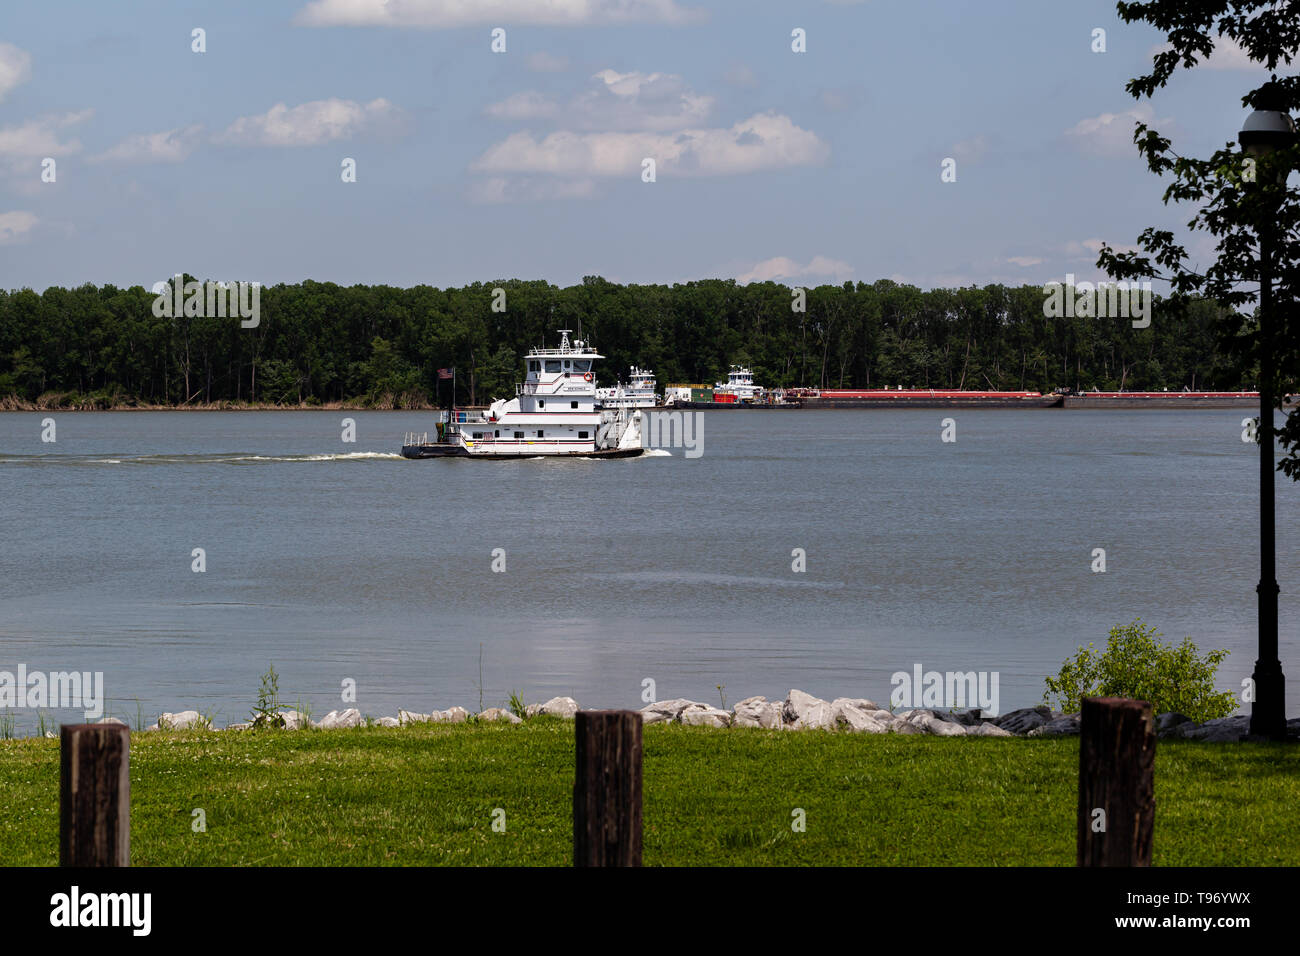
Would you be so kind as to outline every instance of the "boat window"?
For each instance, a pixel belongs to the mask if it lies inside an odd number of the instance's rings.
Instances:
[[[538,407],[541,408],[545,408],[545,400],[543,399],[539,399],[538,402]]]
[[[495,429],[494,436],[495,437],[499,438],[500,436],[500,431]]]
[[[564,363],[564,367],[566,370],[571,368],[571,364],[569,360],[565,360]]]
[[[578,408],[578,402],[576,401],[572,401],[571,404],[571,408],[575,409]]]
[[[591,360],[587,359],[588,360],[575,360],[573,364],[574,370],[580,373],[585,373],[591,370]]]
[[[561,371],[561,364],[560,360],[556,359],[554,360],[547,360],[545,364],[545,370],[549,373],[557,373]]]
[[[514,434],[514,439],[524,439],[524,432],[520,431],[516,431]]]
[[[535,373],[539,372],[541,367],[541,362],[534,360],[530,360],[528,363],[528,368],[530,372]]]
[[[540,438],[544,437],[544,433],[543,430],[538,430],[537,433],[537,437]]]
[[[589,433],[586,431],[579,431],[578,435],[579,439],[587,439]]]

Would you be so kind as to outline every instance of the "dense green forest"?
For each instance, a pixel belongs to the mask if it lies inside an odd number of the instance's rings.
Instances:
[[[11,407],[96,407],[241,402],[308,404],[345,401],[378,406],[421,406],[437,399],[437,369],[457,367],[457,401],[472,404],[513,395],[527,348],[557,342],[556,328],[577,329],[607,357],[598,380],[609,385],[633,363],[654,369],[660,382],[714,382],[734,363],[751,365],[759,382],[769,386],[990,388],[1051,390],[1057,387],[1116,389],[1240,388],[1246,384],[1216,343],[1216,305],[1201,301],[1175,317],[1157,300],[1150,327],[1137,330],[1124,318],[1044,318],[1044,289],[1036,286],[923,290],[887,281],[808,288],[805,311],[793,310],[791,288],[781,284],[707,280],[675,285],[620,285],[589,276],[578,285],[562,289],[542,281],[505,281],[441,290],[433,287],[345,286],[313,281],[263,288],[257,327],[243,328],[238,318],[155,317],[153,293],[139,286],[0,291],[0,401]],[[504,311],[493,311],[495,288],[505,289]]]

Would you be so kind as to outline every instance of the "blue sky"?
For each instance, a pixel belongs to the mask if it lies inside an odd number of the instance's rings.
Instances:
[[[1096,243],[1129,244],[1146,225],[1176,226],[1191,212],[1168,209],[1130,141],[1135,116],[1152,120],[1186,154],[1205,155],[1235,136],[1245,116],[1239,96],[1264,78],[1228,46],[1141,105],[1124,93],[1125,80],[1145,70],[1162,36],[1118,21],[1112,1],[808,0],[267,0],[255,3],[6,1],[0,12],[0,288],[103,283],[151,285],[179,271],[222,280],[456,285],[505,278],[544,279],[566,286],[594,273],[620,282],[674,282],[719,276],[806,284],[891,278],[925,287],[1095,278]],[[642,182],[642,158],[656,158],[656,182]],[[943,159],[956,159],[956,182],[941,182]],[[806,53],[791,51],[793,29],[806,30]],[[357,182],[341,181],[343,159],[355,159]],[[1106,53],[1092,52],[1094,28],[1106,30]],[[505,29],[506,53],[491,50],[495,27]],[[193,29],[205,30],[206,53],[192,51]],[[41,181],[45,158],[55,160],[55,182]]]

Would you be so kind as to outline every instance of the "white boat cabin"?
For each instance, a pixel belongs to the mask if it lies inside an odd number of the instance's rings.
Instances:
[[[516,386],[515,398],[496,400],[484,411],[453,411],[449,438],[460,443],[469,454],[512,455],[583,454],[605,449],[641,447],[639,423],[622,412],[601,412],[596,403],[594,363],[603,357],[582,340],[569,341],[570,330],[559,330],[562,339],[558,348],[534,348],[525,356],[526,370],[524,381]]]

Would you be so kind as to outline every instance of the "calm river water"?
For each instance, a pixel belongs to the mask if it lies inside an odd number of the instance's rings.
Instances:
[[[1140,617],[1170,638],[1230,649],[1219,686],[1237,690],[1254,663],[1257,566],[1257,454],[1240,436],[1245,411],[901,411],[705,412],[702,457],[666,454],[626,461],[406,461],[395,455],[405,430],[433,431],[431,414],[391,412],[143,412],[0,414],[0,671],[103,671],[112,713],[130,720],[187,708],[212,713],[219,725],[246,718],[269,663],[281,674],[281,699],[308,702],[315,715],[340,707],[343,681],[356,680],[358,708],[374,716],[463,705],[501,705],[513,690],[530,702],[570,694],[584,706],[641,707],[644,681],[653,679],[655,695],[718,702],[758,694],[780,698],[793,686],[822,697],[861,696],[887,702],[892,672],[914,669],[998,672],[1002,711],[1039,702],[1044,680],[1083,642],[1103,643],[1110,626]],[[1278,476],[1278,523],[1283,663],[1288,675],[1288,714],[1300,713],[1300,485]],[[939,440],[944,417],[956,419],[957,441]],[[356,419],[356,443],[341,441],[344,417]],[[57,442],[40,440],[45,417],[55,418]],[[806,572],[792,571],[794,548],[806,552]],[[1106,573],[1092,572],[1096,548],[1105,549]],[[494,549],[504,549],[505,573],[493,573]],[[195,548],[204,549],[206,571],[192,571]],[[31,710],[17,710],[19,728],[36,724]]]

